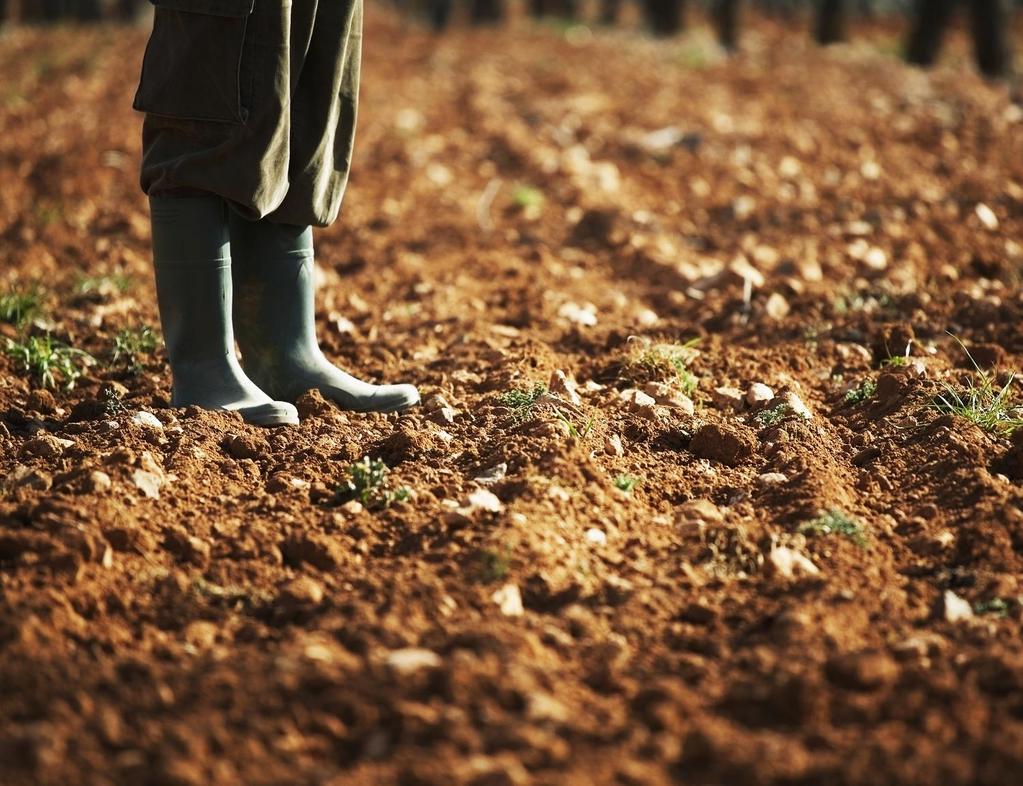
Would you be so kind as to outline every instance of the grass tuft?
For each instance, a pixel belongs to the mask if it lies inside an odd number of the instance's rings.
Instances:
[[[689,366],[699,353],[695,348],[701,339],[695,338],[683,343],[673,342],[660,342],[656,343],[640,342],[633,350],[625,365],[631,370],[642,370],[646,375],[655,380],[672,384],[688,396],[692,397],[698,388],[699,378],[690,371]]]
[[[137,328],[121,330],[115,337],[110,359],[112,365],[124,365],[130,373],[137,373],[143,369],[139,359],[141,355],[152,353],[157,348],[157,337],[149,326],[142,326]]]
[[[37,288],[23,290],[11,288],[7,293],[0,295],[0,322],[11,324],[19,328],[41,314],[43,297],[41,291]]]
[[[806,522],[798,528],[801,533],[821,536],[832,535],[838,535],[848,538],[861,547],[866,547],[868,540],[866,529],[862,523],[839,509],[832,509],[823,513],[818,517]]]
[[[975,368],[976,378],[972,379],[961,389],[950,383],[942,382],[941,391],[931,404],[931,408],[942,414],[951,414],[968,420],[987,432],[1007,436],[1023,426],[1023,406],[1011,396],[1011,389],[1016,375],[1011,373],[1005,384],[999,388],[991,374],[980,368],[961,340],[953,336]]]
[[[45,388],[57,388],[59,379],[65,389],[72,389],[87,367],[94,364],[95,360],[88,353],[56,341],[48,336],[31,336],[18,341],[6,339],[5,353],[14,360],[21,370],[30,374],[36,383]]]

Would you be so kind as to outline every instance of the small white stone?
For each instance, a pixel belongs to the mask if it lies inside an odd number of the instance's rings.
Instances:
[[[588,542],[595,545],[604,545],[607,541],[607,535],[603,530],[596,528],[590,528],[585,533],[585,537]]]
[[[163,423],[153,414],[143,410],[136,413],[132,416],[131,422],[136,425],[159,430],[163,428]]]
[[[798,576],[816,576],[820,574],[819,568],[808,558],[800,552],[785,546],[774,546],[768,554],[769,563],[777,574],[785,578],[794,578]]]
[[[90,473],[86,482],[86,486],[89,491],[96,493],[103,493],[110,490],[112,486],[112,481],[109,475],[105,472],[97,470]]]
[[[992,209],[983,203],[978,203],[975,208],[975,212],[978,218],[986,229],[990,231],[996,231],[999,227],[999,221]]]
[[[784,319],[790,312],[791,308],[787,300],[779,293],[775,292],[770,294],[765,304],[765,312],[767,316],[776,321]]]
[[[162,477],[158,474],[154,472],[139,469],[134,471],[132,478],[135,486],[143,493],[145,497],[152,499],[158,499],[160,495],[160,490],[164,482]]]
[[[782,398],[782,403],[788,406],[791,411],[797,416],[806,419],[812,419],[812,413],[799,396],[792,392],[788,392]]]
[[[476,489],[467,496],[466,506],[471,509],[479,509],[491,512],[500,512],[503,508],[503,504],[497,496],[488,490],[484,489]]]
[[[713,389],[711,393],[711,398],[716,407],[723,409],[733,409],[737,410],[742,408],[743,400],[742,392],[736,388],[728,386],[721,386]]]
[[[648,327],[655,325],[659,322],[660,318],[655,312],[649,309],[641,309],[636,315],[636,319],[639,324]]]
[[[883,171],[877,161],[869,160],[862,163],[860,168],[860,172],[863,177],[868,180],[875,180],[879,179]]]
[[[483,485],[487,485],[499,482],[506,477],[508,468],[507,462],[502,462],[486,470],[478,476],[474,478],[474,481]]]
[[[653,381],[646,384],[643,391],[653,398],[656,403],[666,407],[680,409],[690,415],[694,414],[695,408],[693,401],[687,396],[673,387],[659,382]]]
[[[888,259],[886,253],[881,248],[874,246],[869,249],[863,257],[863,261],[866,266],[872,270],[878,271],[882,271],[886,269],[888,265]]]
[[[775,397],[774,391],[768,386],[762,383],[754,383],[749,388],[746,395],[746,403],[752,406],[770,401]]]
[[[491,595],[491,599],[499,608],[502,613],[507,616],[520,616],[524,613],[524,609],[520,591],[517,585],[513,583],[508,583],[501,587]]]
[[[792,179],[798,176],[803,169],[799,160],[792,156],[784,156],[781,161],[778,168],[778,172],[781,177],[788,179]]]
[[[653,397],[635,388],[630,388],[620,392],[620,398],[630,405],[630,409],[638,409],[655,406],[656,401]]]
[[[442,663],[441,657],[436,653],[430,650],[422,648],[404,648],[392,651],[386,656],[386,663],[391,669],[400,674],[407,675],[425,669],[438,668]]]
[[[605,439],[604,450],[607,454],[620,457],[624,455],[624,449],[619,435],[615,434],[611,434]]]
[[[788,478],[785,474],[778,472],[771,472],[769,473],[764,473],[758,476],[757,480],[760,485],[767,486],[781,484],[787,482]]]
[[[582,401],[577,391],[576,383],[561,370],[557,369],[552,372],[548,385],[549,392],[576,406],[582,405]]]
[[[588,303],[581,306],[573,302],[569,302],[562,305],[558,311],[558,316],[564,318],[570,322],[584,326],[591,327],[597,325],[596,308],[593,304]]]
[[[942,597],[942,603],[944,618],[949,622],[957,622],[969,620],[974,617],[974,612],[969,602],[958,596],[950,590],[946,590]]]

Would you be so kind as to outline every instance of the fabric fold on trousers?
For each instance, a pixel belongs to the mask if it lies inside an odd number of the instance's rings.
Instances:
[[[362,0],[177,0],[156,3],[154,27],[145,56],[134,107],[144,113],[141,187],[149,196],[195,196],[210,193],[224,198],[233,210],[251,220],[265,218],[284,224],[327,226],[337,218],[349,175],[356,122],[361,55]]]

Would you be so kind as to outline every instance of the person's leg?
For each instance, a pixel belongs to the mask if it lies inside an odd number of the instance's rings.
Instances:
[[[232,213],[229,220],[231,248],[235,259],[235,324],[245,370],[260,387],[276,397],[292,401],[306,391],[314,388],[346,410],[388,412],[406,409],[419,403],[419,394],[413,385],[373,385],[358,379],[333,365],[323,354],[316,339],[314,292],[314,258],[311,228],[274,223],[268,220],[250,221]]]
[[[983,74],[990,78],[1006,77],[1012,69],[1011,29],[1012,14],[1008,0],[970,0],[971,26],[977,64]]]
[[[953,17],[957,0],[916,0],[912,15],[912,25],[906,47],[906,58],[909,63],[926,67],[933,65],[937,58],[945,32]]]
[[[173,378],[172,401],[173,406],[195,405],[206,409],[238,411],[247,422],[266,426],[298,423],[297,411],[292,404],[273,400],[255,385],[242,371],[235,354],[231,315],[232,305],[232,282],[227,209],[223,199],[215,196],[185,197],[150,197],[153,253],[159,312]]]

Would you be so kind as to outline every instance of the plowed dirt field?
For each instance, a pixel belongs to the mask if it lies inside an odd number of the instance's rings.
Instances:
[[[319,327],[327,355],[358,375],[421,385],[425,406],[403,416],[349,415],[311,394],[300,400],[301,426],[259,431],[231,415],[171,409],[167,358],[141,327],[159,328],[149,260],[147,205],[136,184],[140,119],[130,111],[146,30],[6,30],[0,38],[0,274],[6,295],[0,364],[0,780],[4,786],[416,785],[793,784],[1014,785],[1023,777],[1023,440],[1013,440],[1023,388],[1011,375],[1023,359],[1023,111],[1006,89],[973,76],[960,39],[941,68],[923,74],[893,56],[894,31],[877,27],[851,45],[819,50],[804,32],[757,22],[738,57],[725,60],[700,30],[674,41],[653,41],[633,32],[520,25],[435,37],[378,10],[369,15],[355,172],[340,222],[316,236],[321,277]],[[352,465],[366,457],[386,463],[390,473],[362,496],[348,491]],[[45,335],[76,349],[46,390],[33,363],[45,362]]]

